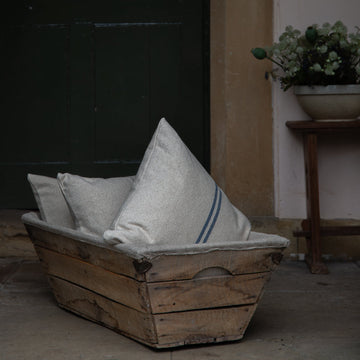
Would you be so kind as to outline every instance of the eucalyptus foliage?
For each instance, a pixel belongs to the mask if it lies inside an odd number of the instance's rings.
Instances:
[[[307,85],[311,86],[318,85],[351,84],[358,84],[360,81],[360,28],[356,27],[356,33],[348,33],[346,26],[341,21],[337,21],[333,26],[328,23],[324,23],[321,27],[315,24],[307,28],[304,34],[291,26],[287,26],[284,33],[279,37],[279,42],[275,43],[271,47],[255,48],[251,50],[254,56],[258,59],[268,59],[280,67],[280,69],[275,69],[269,73],[274,79],[278,78],[284,91],[294,85]]]

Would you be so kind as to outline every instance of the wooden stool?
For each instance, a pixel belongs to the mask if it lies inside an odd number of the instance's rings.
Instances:
[[[306,260],[312,273],[317,274],[324,274],[328,273],[328,269],[321,259],[321,236],[352,235],[360,235],[360,226],[320,227],[320,220],[319,190],[318,171],[317,150],[318,134],[323,134],[360,131],[360,120],[352,121],[323,121],[319,122],[313,121],[290,121],[286,122],[286,126],[294,131],[302,133],[304,140],[304,153],[307,197],[307,219],[302,221],[302,231],[293,231],[294,236],[307,238],[307,253]]]

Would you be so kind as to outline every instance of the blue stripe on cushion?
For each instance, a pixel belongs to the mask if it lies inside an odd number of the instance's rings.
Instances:
[[[214,198],[211,209],[209,213],[208,217],[200,233],[200,234],[195,243],[198,244],[200,241],[208,225],[214,211],[216,202],[217,201],[218,191],[218,187],[216,183],[215,184],[215,191]]]
[[[206,243],[210,235],[217,220],[221,208],[222,194],[221,189],[220,192],[219,199],[218,203],[217,210],[211,225],[203,241],[203,243]]]

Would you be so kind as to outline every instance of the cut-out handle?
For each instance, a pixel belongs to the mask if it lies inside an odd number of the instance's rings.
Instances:
[[[194,279],[202,278],[207,277],[220,276],[224,276],[231,275],[231,272],[221,267],[209,267],[198,272],[193,278]]]

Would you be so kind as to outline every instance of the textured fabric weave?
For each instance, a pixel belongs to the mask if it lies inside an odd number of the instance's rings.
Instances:
[[[108,248],[129,256],[134,259],[142,261],[147,260],[151,260],[164,254],[169,255],[182,255],[203,254],[220,250],[235,250],[244,251],[256,249],[272,248],[277,249],[287,247],[290,243],[288,239],[275,235],[251,232],[246,241],[226,242],[219,244],[204,244],[200,246],[195,244],[186,245],[177,245],[175,244],[171,247],[165,247],[160,244],[134,243],[120,243],[114,246],[103,243],[102,237],[92,234],[86,234],[76,230],[60,227],[56,225],[50,225],[42,220],[35,213],[31,212],[23,215],[21,220],[25,223],[46,231],[51,237],[51,234],[59,234],[64,237],[95,245],[99,245],[103,248]]]
[[[250,230],[250,224],[247,218],[237,209],[230,202],[226,196],[182,141],[175,131],[166,121],[162,119],[147,149],[135,179],[133,188],[109,230],[104,233],[104,240],[111,244],[138,242],[168,246],[183,244],[221,243],[247,240]]]
[[[76,229],[82,232],[87,233],[94,234],[102,236],[105,230],[109,228],[120,207],[130,192],[133,182],[133,177],[125,177],[102,179],[104,178],[88,178],[66,173],[64,174],[58,174],[58,182],[73,216]]]
[[[73,220],[70,212],[63,195],[60,189],[56,178],[47,177],[42,175],[28,174],[27,178],[31,186],[42,219],[50,224],[62,226],[74,229],[75,228]]]

